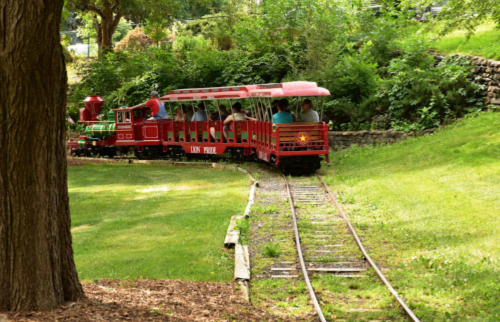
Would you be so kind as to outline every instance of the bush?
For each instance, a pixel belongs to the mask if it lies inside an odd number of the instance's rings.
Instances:
[[[154,41],[149,37],[146,34],[138,25],[135,29],[129,31],[125,37],[115,45],[115,50],[143,50],[150,46]]]

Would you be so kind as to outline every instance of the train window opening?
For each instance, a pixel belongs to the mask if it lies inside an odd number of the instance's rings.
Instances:
[[[117,112],[117,117],[118,123],[123,123],[123,113],[121,112]]]
[[[128,122],[132,121],[130,119],[130,112],[126,111],[128,112],[125,112],[125,120],[123,121]]]

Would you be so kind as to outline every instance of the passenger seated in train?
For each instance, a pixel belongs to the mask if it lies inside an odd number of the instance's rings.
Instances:
[[[225,106],[226,105],[220,105],[218,109],[219,112],[218,121],[223,121],[227,118],[228,114],[227,110]]]
[[[209,121],[213,122],[216,121],[220,120],[220,117],[217,112],[213,112],[209,114]],[[213,139],[216,140],[215,131],[215,127],[211,125],[210,128],[210,134]]]
[[[183,104],[182,103],[176,111],[175,110],[176,116],[174,120],[175,121],[186,121],[187,117],[186,111],[187,109],[185,105]]]
[[[273,115],[277,113],[278,113],[278,107],[279,101],[277,100],[273,100],[271,104],[271,108],[272,112]]]
[[[226,139],[227,140],[228,140],[227,131],[229,126],[233,120],[236,121],[244,121],[248,119],[245,114],[245,113],[240,112],[242,108],[241,103],[238,102],[232,105],[232,114],[227,117],[224,121],[224,135]]]
[[[263,121],[264,119],[264,115],[266,115],[264,105],[260,103],[257,103],[256,108],[256,115],[250,116],[246,115],[246,119],[254,121]]]
[[[314,110],[313,109],[312,101],[309,99],[305,99],[302,103],[302,112],[300,116],[300,121],[303,122],[320,122],[318,113]]]
[[[282,105],[284,106],[284,110],[283,111],[291,114],[292,116],[293,122],[297,121],[297,119],[294,113],[288,109],[289,105],[289,103],[287,99],[281,99],[278,103],[278,107]]]
[[[208,120],[208,116],[206,111],[205,110],[205,106],[204,102],[200,102],[197,107],[198,109],[193,116],[192,115],[191,121],[206,121]]]
[[[288,107],[288,102],[285,98],[286,103],[282,100],[281,99],[278,105],[278,113],[274,114],[273,117],[273,122],[276,123],[293,123],[294,120],[291,112],[286,110],[287,105]]]

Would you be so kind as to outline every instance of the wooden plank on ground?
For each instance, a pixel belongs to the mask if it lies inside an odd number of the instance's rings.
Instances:
[[[234,247],[238,242],[239,240],[240,231],[237,229],[235,229],[237,225],[237,220],[241,220],[244,216],[232,216],[230,222],[224,243],[225,247],[230,248]]]
[[[243,246],[239,244],[235,244],[235,270],[234,279],[237,280],[249,280],[250,278],[250,273],[249,268],[245,259],[245,256]]]

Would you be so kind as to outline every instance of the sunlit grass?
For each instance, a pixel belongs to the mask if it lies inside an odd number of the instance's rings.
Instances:
[[[117,278],[136,278],[141,277],[179,279],[198,281],[231,281],[233,263],[232,256],[223,249],[224,236],[231,216],[243,213],[248,193],[248,178],[239,172],[209,169],[181,168],[153,165],[99,164],[68,168],[68,175],[73,241],[77,268],[80,279]]]
[[[355,148],[331,155],[335,166],[325,169],[326,180],[348,210],[349,216],[358,232],[371,247],[370,252],[379,264],[392,267],[386,273],[401,294],[407,298],[419,317],[426,321],[437,321],[449,317],[465,321],[496,321],[500,319],[499,299],[500,282],[500,114],[486,113],[477,118],[462,121],[433,135],[409,140],[390,146],[370,148]]]
[[[447,54],[458,53],[481,56],[486,58],[500,60],[500,30],[496,28],[494,22],[488,22],[478,27],[474,35],[468,40],[465,36],[466,32],[461,30],[457,30],[441,38],[437,38],[437,35],[434,31],[426,32],[430,38],[435,40],[432,43],[433,48],[439,51]]]

